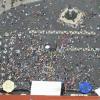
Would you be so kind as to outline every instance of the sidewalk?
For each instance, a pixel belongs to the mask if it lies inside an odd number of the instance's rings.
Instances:
[[[11,9],[11,0],[0,0],[0,14],[4,13],[3,12],[8,10]],[[24,1],[17,0],[17,2],[15,2],[13,6],[16,7],[22,4],[25,4],[35,2],[40,1],[42,0],[22,0]],[[2,4],[5,5],[5,8],[2,7]]]

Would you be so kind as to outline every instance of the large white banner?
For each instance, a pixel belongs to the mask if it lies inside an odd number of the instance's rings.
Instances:
[[[59,82],[56,82],[52,81],[48,82],[50,81],[32,81],[31,90],[31,95],[42,95],[55,96],[60,96],[61,92],[61,84],[63,83]]]

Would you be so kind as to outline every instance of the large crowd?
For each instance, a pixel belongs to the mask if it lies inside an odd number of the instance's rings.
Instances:
[[[71,47],[73,46],[78,48],[79,47],[85,48],[86,47],[90,48],[91,47],[95,49],[96,48],[100,48],[99,44],[100,40],[99,28],[97,28],[99,22],[95,22],[96,20],[100,21],[99,13],[95,14],[97,15],[90,14],[89,15],[87,10],[87,15],[84,19],[84,22],[81,27],[81,25],[76,28],[78,29],[72,29],[69,27],[65,26],[58,22],[57,21],[62,10],[66,7],[68,0],[57,1],[55,0],[44,0],[39,2],[20,6],[3,13],[0,17],[0,87],[4,81],[8,79],[12,80],[16,83],[15,84],[20,84],[17,82],[21,82],[22,86],[18,85],[17,88],[23,88],[30,89],[30,85],[25,85],[26,83],[24,82],[29,82],[33,80],[39,80],[56,81],[60,81],[64,82],[67,88],[70,89],[77,89],[78,87],[79,82],[84,81],[89,81],[93,86],[98,87],[100,81],[97,77],[100,73],[99,60],[100,62],[100,51],[78,51],[80,52],[74,51],[75,52],[70,51],[66,51],[66,48]],[[64,33],[65,34],[35,34],[34,32],[30,33],[29,31],[33,29],[38,30],[70,30],[74,31],[75,30],[79,31],[83,30],[94,31],[96,32],[96,35],[92,36],[84,35],[72,35]],[[82,9],[83,7],[83,3],[80,2],[80,0],[77,0],[77,4],[78,2],[82,7],[78,6]],[[91,6],[88,1],[87,5],[89,10],[92,10]],[[48,44],[49,48],[45,48]],[[74,7],[74,2],[74,0],[72,3]],[[92,18],[94,21],[93,23],[91,20]],[[83,10],[86,10],[85,7]],[[93,10],[94,12],[94,7]]]

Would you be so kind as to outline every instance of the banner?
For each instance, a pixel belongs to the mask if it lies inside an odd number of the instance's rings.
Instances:
[[[100,100],[100,97],[90,96],[86,97],[82,96],[71,96],[73,97],[69,96],[14,96],[8,95],[10,96],[0,96],[0,100]]]

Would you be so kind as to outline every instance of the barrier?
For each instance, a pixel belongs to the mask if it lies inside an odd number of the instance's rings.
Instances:
[[[14,96],[10,95],[4,96],[5,95],[1,96],[0,95],[0,100],[100,100],[100,97],[98,96],[90,96],[86,97],[82,96],[28,96],[30,95],[24,96],[19,96],[15,95],[17,96],[12,95]]]

